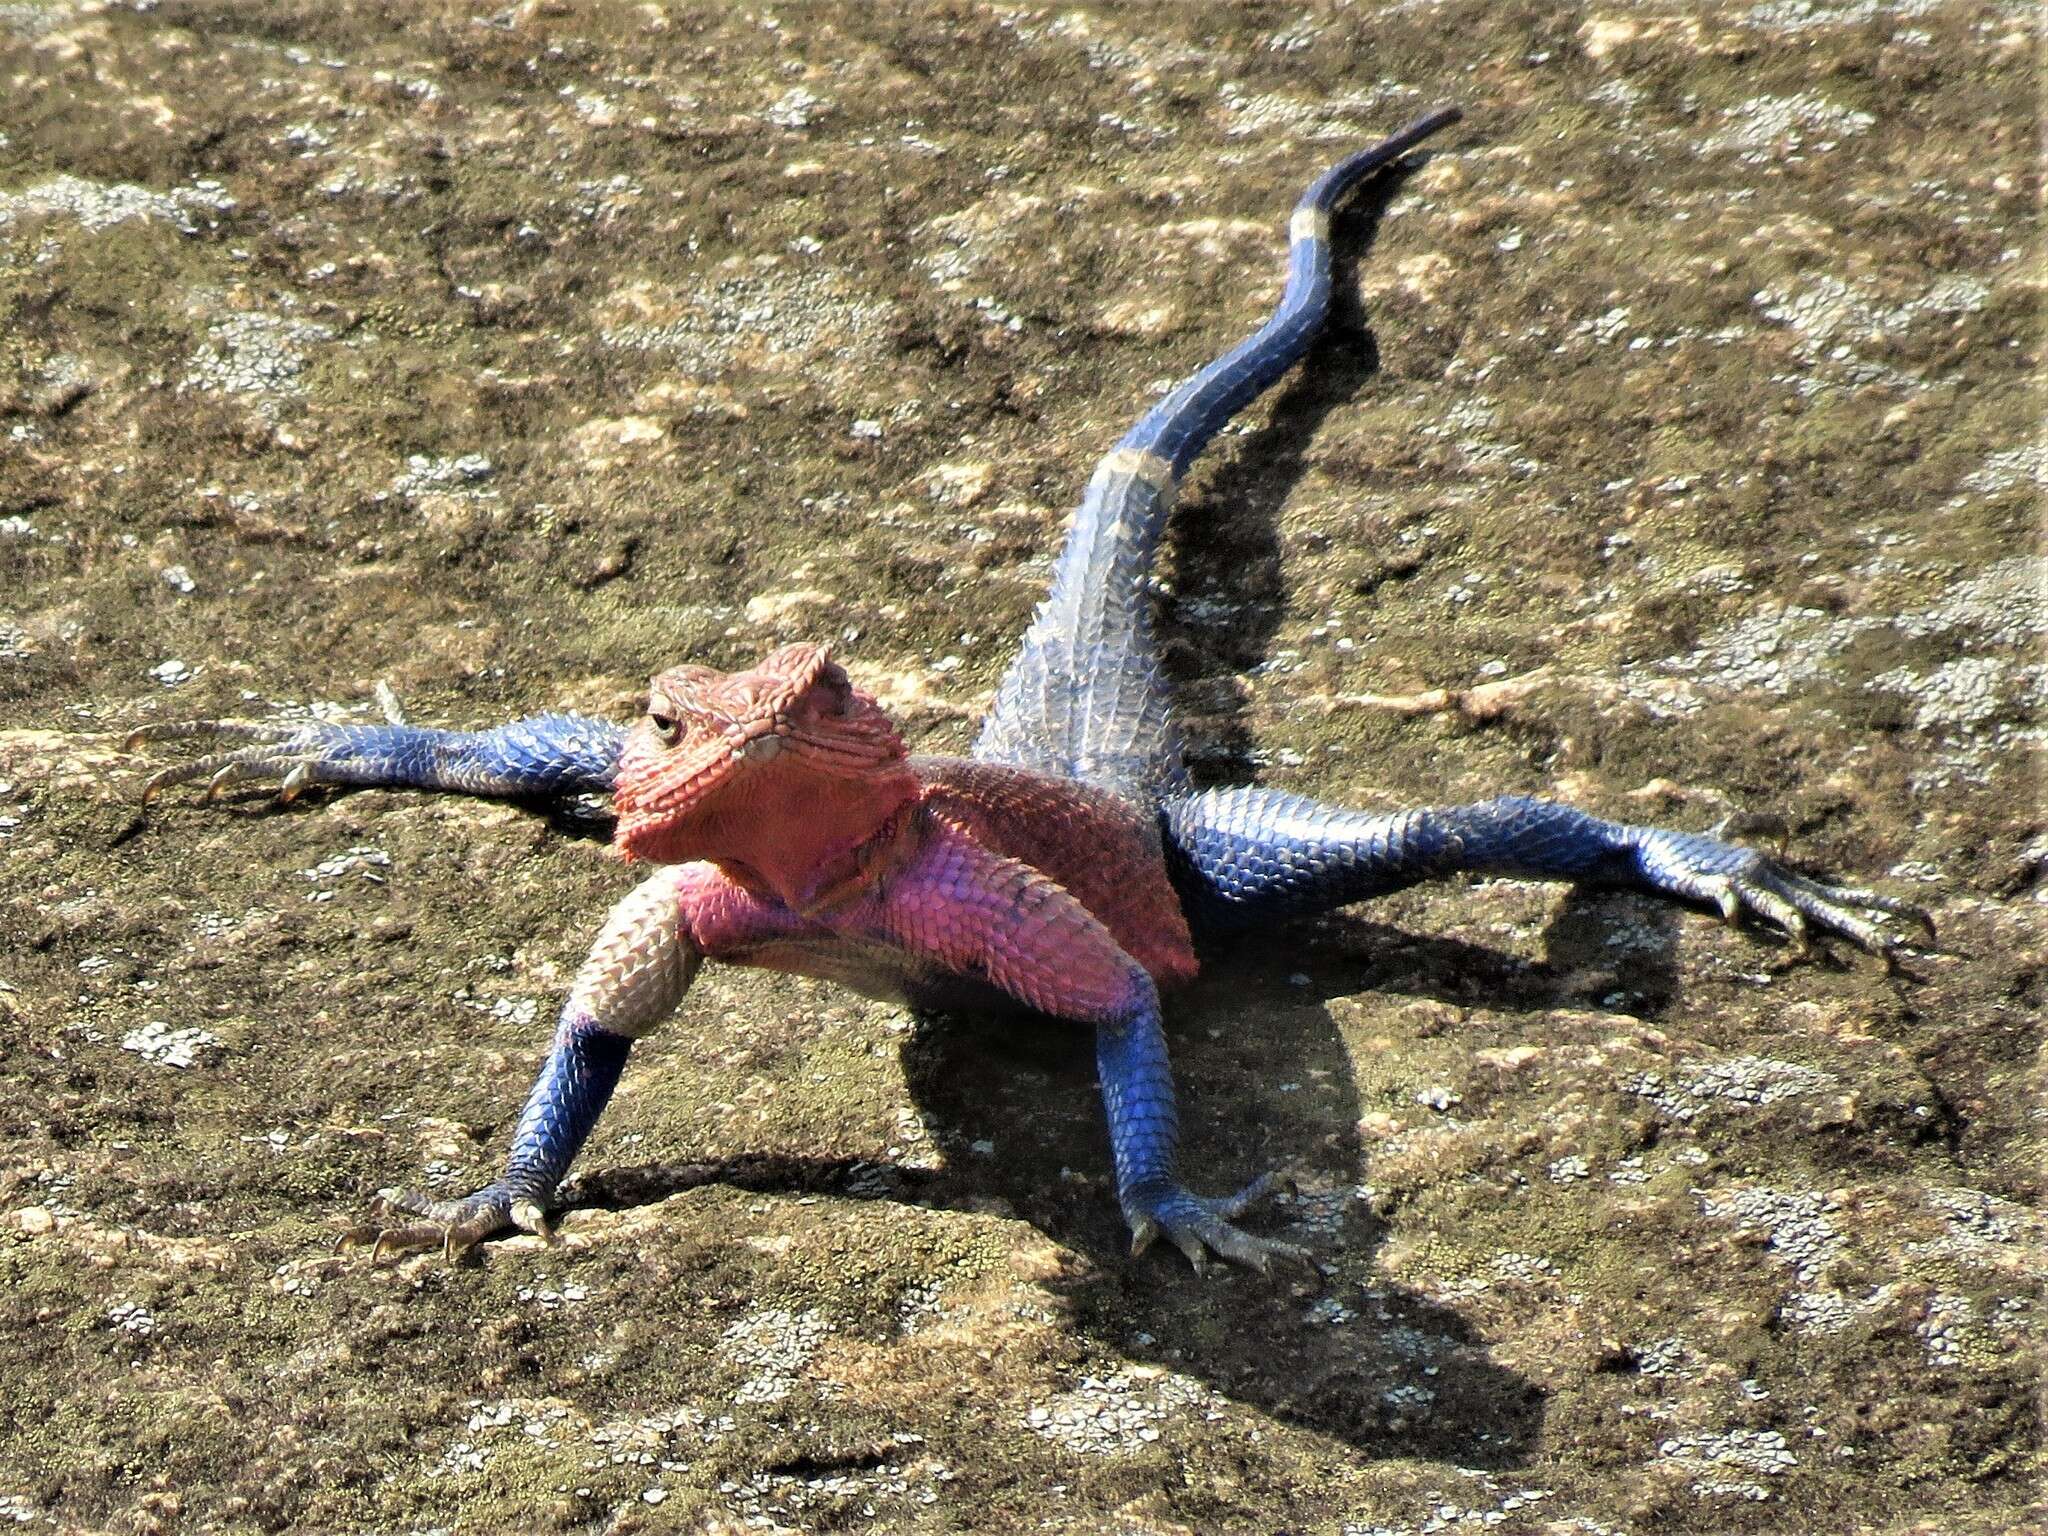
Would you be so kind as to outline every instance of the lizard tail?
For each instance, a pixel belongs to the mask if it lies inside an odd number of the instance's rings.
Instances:
[[[1462,115],[1450,106],[1422,116],[1387,139],[1340,161],[1312,182],[1291,215],[1289,278],[1277,309],[1257,332],[1175,388],[1099,461],[1055,567],[1053,582],[997,695],[974,751],[976,757],[1081,779],[1147,799],[1185,786],[1185,772],[1157,661],[1145,580],[1183,473],[1219,430],[1301,358],[1326,320],[1331,286],[1330,217],[1334,205],[1350,189]]]

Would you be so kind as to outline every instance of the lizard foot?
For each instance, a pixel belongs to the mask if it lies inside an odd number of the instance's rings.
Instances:
[[[1754,912],[1783,928],[1801,954],[1810,951],[1814,931],[1841,935],[1894,967],[1905,939],[1872,920],[1865,912],[1904,917],[1922,928],[1931,944],[1938,940],[1933,919],[1924,907],[1865,888],[1827,884],[1795,873],[1762,853],[1699,835],[1657,831],[1644,838],[1640,851],[1644,873],[1655,887],[1685,897],[1717,904],[1728,923],[1737,924],[1744,912]]]
[[[373,1265],[387,1252],[398,1253],[440,1246],[447,1262],[454,1263],[479,1242],[511,1225],[553,1241],[553,1230],[539,1201],[516,1197],[500,1182],[459,1200],[434,1199],[409,1190],[386,1189],[378,1196],[379,1217],[412,1216],[420,1219],[391,1225],[382,1219],[354,1226],[340,1234],[335,1243],[335,1251],[368,1246]]]
[[[1314,1269],[1311,1252],[1296,1245],[1253,1236],[1233,1225],[1233,1219],[1266,1195],[1289,1185],[1280,1175],[1268,1172],[1228,1198],[1200,1197],[1176,1184],[1134,1193],[1125,1203],[1133,1233],[1132,1256],[1141,1256],[1161,1233],[1188,1258],[1198,1275],[1205,1272],[1211,1254],[1269,1275],[1274,1259]]]
[[[129,733],[122,743],[124,751],[133,751],[141,744],[199,738],[240,745],[161,769],[144,783],[141,798],[146,805],[167,787],[201,778],[208,779],[205,800],[214,800],[231,784],[256,778],[278,777],[278,800],[288,803],[308,784],[328,781],[322,770],[353,756],[354,736],[348,728],[315,721],[292,725],[209,720],[148,724]]]

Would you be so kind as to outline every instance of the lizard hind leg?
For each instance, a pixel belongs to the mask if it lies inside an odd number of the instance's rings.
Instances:
[[[1474,804],[1377,814],[1325,804],[1265,787],[1238,787],[1173,798],[1163,808],[1171,868],[1192,925],[1209,937],[1331,909],[1435,878],[1467,873],[1559,880],[1645,891],[1716,907],[1732,923],[1748,911],[1783,930],[1802,951],[1815,935],[1836,934],[1892,963],[1906,940],[1878,918],[1904,918],[1935,938],[1932,917],[1912,902],[1856,886],[1824,883],[1795,872],[1757,850],[1696,833],[1607,821],[1562,804],[1512,795]]]

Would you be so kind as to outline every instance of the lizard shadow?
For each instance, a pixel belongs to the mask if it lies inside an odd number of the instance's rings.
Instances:
[[[1202,1278],[1167,1243],[1134,1260],[1118,1204],[1088,1035],[1068,1024],[926,1017],[902,1048],[906,1081],[922,1118],[949,1158],[927,1193],[1014,1212],[1075,1255],[1049,1283],[1075,1329],[1096,1336],[1106,1353],[1166,1369],[1215,1393],[1336,1438],[1373,1457],[1413,1456],[1493,1470],[1523,1464],[1539,1445],[1545,1401],[1533,1383],[1489,1358],[1485,1343],[1453,1308],[1386,1278],[1375,1258],[1388,1230],[1362,1191],[1358,1091],[1345,1045],[1322,1003],[1287,982],[1292,957],[1273,949],[1227,956],[1168,1011],[1183,1129],[1182,1170],[1197,1190],[1220,1193],[1269,1168],[1288,1169],[1299,1188],[1246,1214],[1244,1226],[1306,1245],[1325,1269],[1320,1280],[1277,1266],[1271,1279],[1224,1266]]]
[[[1663,1017],[1678,999],[1680,984],[1677,956],[1680,928],[1694,916],[1681,904],[1594,888],[1563,886],[1538,935],[1540,954],[1535,958],[1452,936],[1422,932],[1373,917],[1370,903],[1295,923],[1300,971],[1310,975],[1314,996],[1327,997],[1383,992],[1512,1015],[1564,1008],[1593,1008],[1643,1019]]]
[[[1402,930],[1351,911],[1291,926],[1283,940],[1206,949],[1203,977],[1168,1008],[1168,1030],[1183,1117],[1183,1171],[1197,1189],[1215,1193],[1273,1167],[1297,1175],[1297,1191],[1245,1216],[1246,1227],[1307,1245],[1325,1269],[1319,1284],[1278,1270],[1270,1281],[1235,1269],[1199,1281],[1169,1245],[1134,1261],[1116,1197],[1089,1037],[1069,1024],[924,1016],[901,1050],[906,1083],[926,1127],[948,1155],[944,1170],[923,1175],[918,1199],[1007,1210],[1026,1219],[1078,1256],[1052,1283],[1076,1328],[1096,1335],[1107,1351],[1193,1378],[1215,1393],[1344,1441],[1370,1457],[1412,1456],[1496,1471],[1525,1464],[1540,1444],[1547,1401],[1535,1383],[1490,1358],[1486,1342],[1458,1310],[1420,1289],[1388,1280],[1380,1251],[1388,1235],[1359,1128],[1366,1106],[1353,1063],[1371,1054],[1345,1040],[1328,1003],[1376,991],[1526,1014],[1591,1003],[1617,979],[1611,962],[1587,963],[1614,925],[1606,893],[1574,891],[1551,911],[1536,960],[1447,936]],[[1671,993],[1671,979],[1628,963],[1629,1006],[1608,992],[1600,1004],[1640,1012]],[[1406,1084],[1379,1084],[1372,1107],[1393,1106],[1412,1127],[1433,1119]],[[1658,923],[1679,915],[1660,913],[1634,940],[1629,962],[1641,960]]]
[[[1184,1173],[1196,1188],[1215,1193],[1273,1167],[1296,1174],[1299,1188],[1245,1217],[1246,1227],[1305,1244],[1325,1269],[1320,1284],[1277,1270],[1270,1281],[1236,1269],[1199,1281],[1169,1245],[1134,1261],[1117,1203],[1089,1037],[1067,1024],[924,1016],[901,1050],[906,1083],[927,1129],[948,1154],[944,1170],[922,1175],[921,1199],[1006,1210],[1023,1217],[1080,1257],[1052,1282],[1076,1327],[1097,1336],[1108,1351],[1194,1378],[1216,1393],[1336,1438],[1373,1457],[1412,1456],[1496,1471],[1525,1464],[1540,1445],[1547,1401],[1534,1382],[1489,1358],[1486,1342],[1458,1310],[1415,1287],[1389,1281],[1379,1252],[1388,1235],[1359,1129],[1366,1106],[1353,1063],[1371,1053],[1345,1040],[1328,1003],[1361,994],[1406,995],[1520,1015],[1589,1004],[1639,1014],[1661,1010],[1675,989],[1675,973],[1657,963],[1681,914],[1646,902],[1631,914],[1629,953],[1617,963],[1606,940],[1616,928],[1610,893],[1571,890],[1549,913],[1536,959],[1449,937],[1396,928],[1353,910],[1291,926],[1284,940],[1206,950],[1203,977],[1168,1009],[1168,1030],[1182,1112]],[[1393,1106],[1412,1127],[1432,1120],[1409,1084],[1377,1084],[1373,1107]]]

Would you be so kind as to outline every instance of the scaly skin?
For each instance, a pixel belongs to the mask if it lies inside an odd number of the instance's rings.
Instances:
[[[387,1211],[413,1219],[347,1235],[381,1250],[441,1243],[451,1254],[510,1224],[546,1234],[549,1201],[615,1087],[633,1042],[673,1012],[704,959],[804,973],[922,1006],[1016,1005],[1093,1027],[1120,1198],[1138,1252],[1162,1234],[1200,1269],[1212,1254],[1262,1270],[1303,1250],[1239,1230],[1234,1219],[1277,1183],[1269,1173],[1226,1200],[1193,1195],[1177,1169],[1178,1127],[1159,998],[1197,974],[1196,939],[1328,909],[1434,877],[1473,871],[1620,885],[1767,917],[1804,944],[1811,926],[1889,956],[1899,942],[1867,913],[1927,917],[1904,901],[1806,880],[1753,851],[1692,834],[1606,822],[1561,805],[1519,798],[1374,816],[1260,788],[1190,791],[1155,652],[1144,581],[1181,476],[1216,431],[1302,357],[1328,309],[1330,210],[1343,193],[1457,116],[1443,110],[1329,170],[1305,193],[1290,223],[1289,283],[1274,317],[1251,338],[1173,391],[1107,454],[1090,482],[1052,581],[969,759],[909,757],[887,716],[817,644],[785,646],[742,673],[681,666],[652,680],[647,713],[630,732],[591,718],[546,714],[473,734],[410,727],[256,726],[203,722],[138,730],[135,741],[213,735],[242,745],[158,772],[144,792],[207,776],[210,795],[240,779],[278,775],[287,798],[309,784],[373,784],[540,798],[611,792],[621,852],[658,869],[612,911],[565,1004],[554,1043],[520,1118],[503,1178],[459,1202],[387,1191]]]

